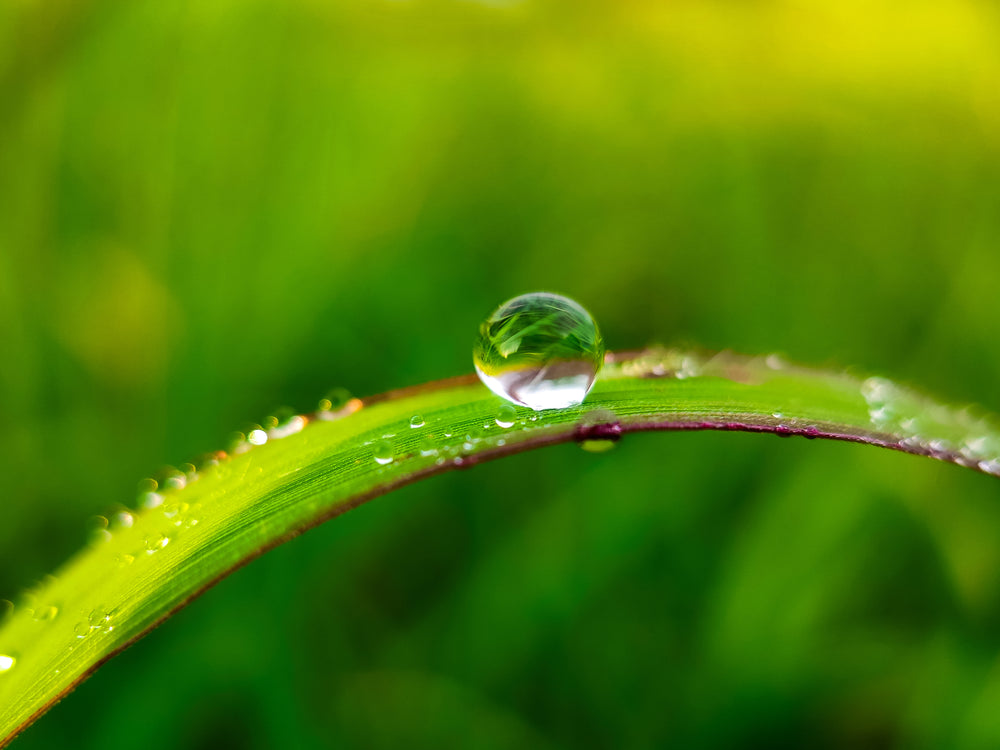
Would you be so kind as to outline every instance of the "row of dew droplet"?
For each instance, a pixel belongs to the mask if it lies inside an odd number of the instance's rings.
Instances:
[[[956,409],[937,404],[886,378],[870,377],[861,384],[861,393],[867,405],[870,420],[874,428],[895,438],[900,448],[944,460],[948,460],[969,468],[976,468],[985,473],[1000,476],[1000,440],[996,426],[983,416],[977,416],[972,408]]]
[[[499,406],[493,419],[473,427],[436,424],[418,413],[409,418],[408,429],[383,434],[379,439],[367,441],[364,445],[370,450],[371,459],[381,469],[404,457],[435,458],[434,463],[439,466],[449,462],[461,467],[472,454],[488,448],[501,448],[507,445],[510,434],[517,430],[524,430],[544,421],[547,411],[520,410],[510,403],[504,403]],[[622,432],[614,413],[604,409],[588,412],[582,419],[577,443],[585,450],[592,452],[605,452],[614,446]],[[412,434],[418,431],[427,433],[415,441]],[[611,428],[602,430],[593,429],[599,426]]]
[[[506,403],[500,406],[494,420],[471,429],[466,425],[444,425],[426,419],[420,414],[413,415],[408,422],[408,429],[399,433],[384,433],[381,438],[364,443],[370,448],[372,458],[379,467],[384,467],[407,455],[434,458],[437,465],[442,465],[449,461],[460,466],[471,453],[488,445],[502,447],[507,443],[506,438],[494,435],[494,428],[505,430],[519,424],[523,427],[539,419],[539,415],[534,413],[519,420],[514,405]],[[415,440],[411,435],[415,430],[426,433]]]
[[[242,454],[255,447],[299,432],[312,420],[333,421],[357,412],[363,405],[344,388],[335,388],[321,399],[315,412],[311,415],[297,414],[291,409],[279,409],[256,425],[231,435],[227,448],[201,457],[197,462],[162,469],[156,478],[146,477],[138,483],[135,509],[119,506],[104,515],[92,516],[87,523],[89,543],[102,548],[113,539],[136,533],[135,547],[113,554],[113,565],[118,568],[126,568],[167,548],[180,534],[197,527],[201,520],[199,503],[188,503],[175,495],[207,472],[221,466],[230,456]],[[0,600],[0,626],[16,613],[38,624],[52,623],[60,616],[61,608],[57,602],[39,603],[41,595],[57,580],[52,576],[47,576],[34,587],[22,593],[17,605],[8,600]],[[79,642],[96,634],[109,634],[114,631],[117,609],[100,608],[82,613],[72,629],[74,639],[69,648],[74,649]],[[20,660],[14,650],[0,648],[0,675],[10,672]]]

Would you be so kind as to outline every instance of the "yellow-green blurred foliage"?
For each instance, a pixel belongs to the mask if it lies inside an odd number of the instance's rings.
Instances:
[[[960,402],[1000,408],[1000,10],[993,1],[547,0],[5,0],[0,6],[0,451],[0,598],[14,598],[83,543],[86,517],[131,500],[138,478],[222,445],[227,432],[284,404],[307,410],[334,384],[361,395],[468,371],[477,322],[500,300],[539,287],[575,296],[598,317],[611,348],[693,343],[885,373]],[[252,563],[108,666],[19,740],[16,748],[421,747],[545,748],[742,747],[998,748],[1000,736],[1000,485],[992,479],[931,461],[854,446],[731,434],[634,436],[600,457],[566,445],[424,482],[351,513]]]

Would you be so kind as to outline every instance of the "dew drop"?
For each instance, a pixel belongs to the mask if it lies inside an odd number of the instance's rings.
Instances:
[[[152,554],[161,549],[165,548],[170,543],[170,538],[161,533],[146,536],[144,540],[144,547],[147,554]]]
[[[73,633],[79,639],[87,637],[90,633],[91,629],[89,624],[83,620],[74,625]]]
[[[574,406],[582,402],[591,388],[604,359],[604,344],[595,321],[585,309],[571,299],[551,293],[529,293],[509,300],[496,309],[480,326],[480,334],[474,348],[474,363],[480,379],[490,390],[508,401],[528,407],[536,411]]]
[[[172,501],[163,506],[162,511],[163,515],[168,519],[173,519],[179,515],[186,512],[189,507],[188,502]]]
[[[372,450],[374,459],[378,464],[383,465],[390,464],[393,460],[393,448],[391,443],[388,439],[383,439],[378,441],[373,445]]]
[[[182,472],[176,469],[170,468],[162,484],[165,489],[170,489],[179,490],[184,488],[187,483],[187,476]]]
[[[5,654],[0,654],[0,675],[9,672],[15,665],[17,661],[16,656]]]
[[[110,520],[112,527],[116,529],[125,529],[130,528],[134,525],[135,517],[132,513],[126,510],[122,510],[113,514]]]
[[[247,436],[247,440],[251,445],[258,446],[265,444],[268,438],[267,433],[261,429],[253,429]]]
[[[50,622],[58,616],[59,608],[53,605],[49,605],[40,608],[35,612],[34,619],[39,622]]]
[[[319,401],[319,411],[323,412],[338,411],[344,408],[352,398],[351,393],[345,388],[339,387],[331,390]]]
[[[154,508],[163,504],[163,496],[156,492],[151,491],[143,494],[140,498],[139,503],[142,508]]]
[[[612,440],[582,440],[579,444],[582,449],[591,453],[603,453],[611,450],[616,446],[616,441]]]
[[[94,516],[89,519],[88,525],[90,529],[89,534],[91,541],[95,543],[103,543],[111,541],[112,535],[108,528],[109,522],[107,518],[103,516]]]
[[[250,447],[245,433],[241,431],[233,431],[228,437],[225,445],[227,453],[237,455],[246,451]]]
[[[264,426],[270,439],[280,439],[301,431],[308,422],[306,417],[297,413],[289,407],[282,407],[274,411],[273,415],[265,419]]]
[[[409,424],[411,429],[415,429],[423,427],[425,425],[425,421],[421,415],[414,415],[410,420]]]
[[[429,457],[437,455],[437,448],[432,438],[428,437],[421,441],[419,448],[420,455],[424,457]]]
[[[511,404],[505,404],[501,406],[495,419],[496,425],[504,429],[509,428],[513,425],[516,420],[516,412],[514,408]]]

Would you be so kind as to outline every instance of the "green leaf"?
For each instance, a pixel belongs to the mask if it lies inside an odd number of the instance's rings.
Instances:
[[[947,408],[884,379],[831,374],[789,365],[778,359],[654,350],[611,356],[585,404],[570,409],[538,412],[518,408],[514,424],[505,428],[495,420],[503,403],[470,375],[350,403],[338,410],[288,418],[188,474],[179,474],[143,497],[143,509],[117,514],[108,529],[98,529],[94,542],[37,589],[27,593],[0,630],[0,744],[4,745],[99,666],[239,566],[305,530],[396,487],[430,475],[536,447],[573,440],[598,450],[625,433],[646,430],[724,429],[849,440],[930,456],[1000,477],[1000,433],[994,421],[969,409]]]

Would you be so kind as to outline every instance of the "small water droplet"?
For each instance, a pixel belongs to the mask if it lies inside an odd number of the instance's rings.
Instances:
[[[319,401],[319,411],[338,411],[344,408],[352,398],[351,393],[345,388],[339,387],[331,390]]]
[[[189,507],[188,503],[180,501],[174,500],[163,505],[162,510],[163,515],[168,519],[173,519],[182,513],[185,513]]]
[[[132,554],[122,553],[115,556],[115,563],[119,568],[123,568],[127,567],[133,563],[135,558]]]
[[[140,502],[139,503],[141,507],[149,509],[161,506],[164,499],[162,495],[156,492],[145,492],[140,498]]]
[[[372,447],[372,451],[374,459],[378,464],[383,465],[390,464],[393,460],[393,447],[390,441],[386,439],[376,441]]]
[[[588,452],[595,453],[603,453],[611,450],[616,446],[616,441],[612,440],[582,440],[579,444],[582,449]]]
[[[251,447],[247,440],[247,436],[245,432],[241,431],[235,431],[230,433],[225,444],[225,450],[230,454],[237,455],[247,451]]]
[[[410,420],[409,424],[412,429],[422,428],[425,424],[425,421],[421,415],[414,415]]]
[[[147,535],[144,539],[144,547],[147,554],[152,554],[161,549],[165,548],[170,543],[170,538],[163,533]]]
[[[781,370],[786,368],[787,364],[781,355],[776,353],[772,353],[765,358],[765,362],[768,368],[775,370]]]
[[[582,418],[575,431],[575,438],[583,449],[595,453],[604,452],[611,449],[620,438],[623,430],[618,417],[613,411],[601,408],[587,412]]]
[[[83,620],[74,625],[73,633],[79,639],[87,637],[90,633],[91,629],[89,624]]]
[[[135,520],[135,516],[130,512],[126,510],[122,510],[113,514],[110,520],[110,525],[115,529],[127,529],[133,527]]]
[[[48,605],[35,610],[34,619],[39,622],[50,622],[58,616],[59,608],[53,605]]]
[[[435,456],[437,453],[437,448],[432,438],[428,436],[421,441],[419,448],[420,456],[426,457]]]
[[[106,517],[98,515],[99,516],[93,516],[88,520],[89,536],[93,543],[103,543],[111,541],[112,535],[108,528],[109,522]]]
[[[0,654],[0,675],[8,672],[15,666],[17,659],[15,656],[7,654]]]
[[[501,406],[495,419],[496,425],[505,429],[510,428],[516,420],[516,409],[510,404],[505,404]]]
[[[262,429],[253,429],[247,436],[247,441],[252,445],[257,446],[264,445],[267,441],[268,437],[266,432]]]
[[[571,299],[551,293],[529,293],[509,300],[496,309],[480,326],[480,334],[474,349],[474,363],[480,379],[493,392],[507,400],[536,410],[564,408],[580,404],[590,390],[604,359],[604,344],[595,321],[585,309]]]
[[[178,470],[171,467],[167,469],[167,473],[161,485],[166,489],[181,490],[187,485],[187,475]]]
[[[297,414],[291,407],[282,407],[274,411],[274,415],[268,417],[265,421],[264,426],[270,439],[281,439],[301,431],[309,421],[305,416]]]
[[[90,534],[91,541],[98,544],[110,542],[113,537],[112,533],[106,529],[96,529]]]
[[[984,460],[979,463],[979,468],[984,472],[995,475],[1000,476],[1000,460],[992,459],[994,460]]]

